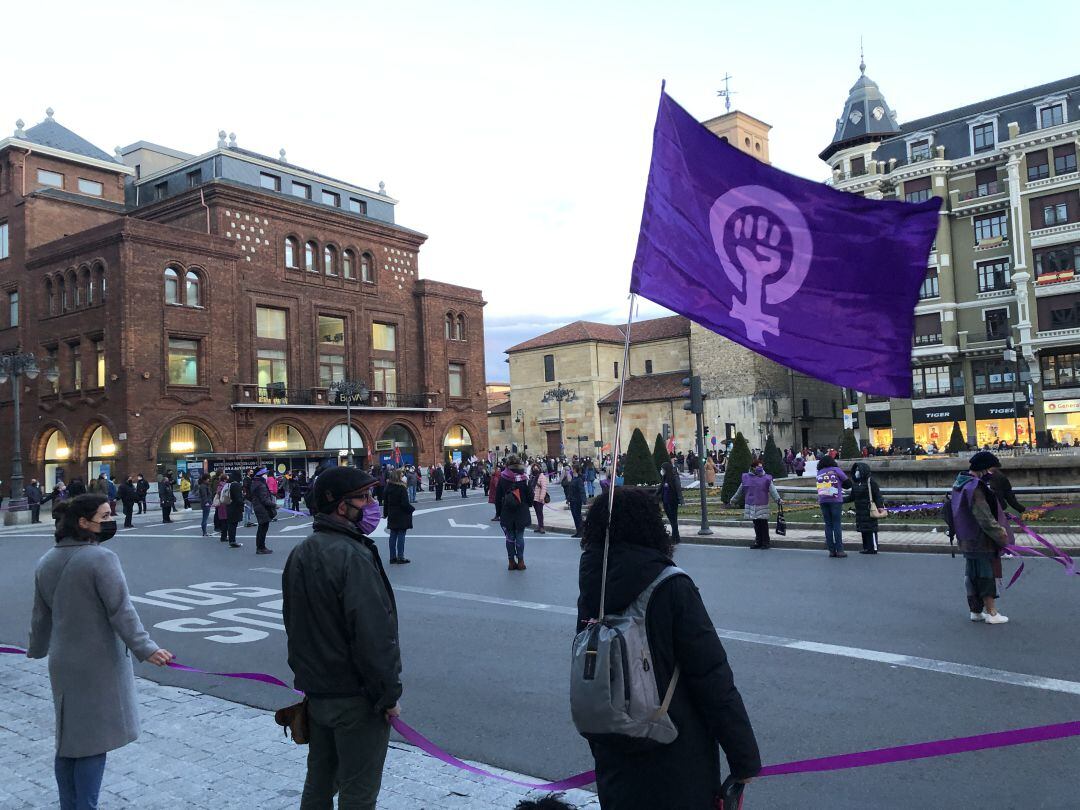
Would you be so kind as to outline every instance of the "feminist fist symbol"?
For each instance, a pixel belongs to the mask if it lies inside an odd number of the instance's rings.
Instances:
[[[743,322],[747,337],[752,342],[765,346],[765,334],[780,335],[779,317],[763,312],[763,305],[781,303],[796,293],[805,279],[813,256],[812,238],[801,211],[785,196],[763,186],[742,186],[730,190],[716,200],[710,211],[710,226],[715,248],[729,280],[743,296],[732,297],[731,316]],[[781,244],[785,230],[790,236],[790,256],[786,261]],[[764,209],[763,213],[748,213],[747,208]]]
[[[779,335],[779,318],[762,313],[761,305],[766,279],[781,271],[782,257],[777,247],[781,239],[781,230],[777,224],[771,223],[768,215],[762,214],[756,218],[751,213],[737,219],[734,225],[735,255],[745,274],[745,290],[744,301],[733,300],[731,315],[744,322],[748,339],[764,345],[764,332]]]

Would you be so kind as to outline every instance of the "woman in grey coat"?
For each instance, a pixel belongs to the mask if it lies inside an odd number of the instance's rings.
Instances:
[[[36,659],[48,656],[55,711],[56,741],[55,770],[61,809],[96,808],[107,752],[132,742],[139,734],[136,692],[129,649],[139,660],[165,666],[174,656],[151,641],[129,599],[126,581],[116,554],[99,545],[115,534],[116,525],[105,495],[83,494],[57,506],[56,545],[39,560],[35,573],[35,596],[27,657]]]

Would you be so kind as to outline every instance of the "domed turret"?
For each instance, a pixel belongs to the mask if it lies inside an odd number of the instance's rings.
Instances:
[[[896,120],[896,115],[888,105],[876,83],[865,75],[865,63],[860,63],[860,76],[850,91],[841,116],[837,121],[835,133],[830,144],[819,156],[822,160],[827,161],[838,151],[857,144],[878,141],[898,133],[900,129]]]

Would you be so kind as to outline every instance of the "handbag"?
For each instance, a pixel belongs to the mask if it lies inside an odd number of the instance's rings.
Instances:
[[[547,504],[551,502],[551,500],[550,493],[546,492],[545,491],[544,498],[544,503]]]
[[[308,700],[306,696],[302,702],[276,710],[274,717],[276,723],[283,727],[283,734],[287,737],[291,735],[294,742],[299,745],[308,744]]]
[[[777,515],[775,529],[775,534],[779,536],[786,536],[786,519],[784,515],[783,505],[780,503]]]
[[[871,501],[870,506],[870,516],[875,519],[885,519],[888,515],[888,510],[883,507],[878,507],[877,504]]]

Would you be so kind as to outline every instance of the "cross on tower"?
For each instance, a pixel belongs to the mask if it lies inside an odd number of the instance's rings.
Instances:
[[[725,108],[726,112],[731,112],[731,97],[737,92],[730,89],[729,82],[733,77],[726,73],[722,80],[724,83],[724,89],[717,91],[717,96],[725,98]]]

